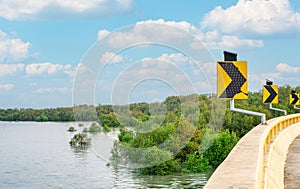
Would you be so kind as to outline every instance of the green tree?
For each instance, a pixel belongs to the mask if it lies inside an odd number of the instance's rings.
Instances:
[[[210,165],[214,168],[218,167],[220,163],[222,163],[225,159],[234,146],[235,146],[239,139],[234,132],[230,133],[228,130],[225,130],[217,135],[214,142],[213,143],[203,154],[203,157],[209,161],[209,165]]]
[[[182,172],[192,173],[196,173],[205,172],[210,169],[211,169],[211,165],[209,164],[209,160],[203,156],[203,154],[197,151],[195,151],[187,156],[187,160],[182,164],[186,167],[184,168],[183,168]]]

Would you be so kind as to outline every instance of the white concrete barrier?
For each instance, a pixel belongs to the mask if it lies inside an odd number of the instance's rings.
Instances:
[[[265,169],[264,188],[281,189],[285,188],[284,187],[284,168],[287,155],[290,144],[293,142],[296,137],[300,135],[300,123],[296,123],[288,127],[278,134],[271,146],[268,155]]]
[[[267,122],[267,125],[259,125],[254,128],[241,139],[220,166],[216,170],[210,178],[204,188],[207,189],[252,189],[273,188],[277,188],[282,186],[279,182],[283,181],[284,176],[282,170],[284,171],[284,165],[289,145],[300,133],[300,114],[294,114],[292,115],[284,116],[272,119]]]

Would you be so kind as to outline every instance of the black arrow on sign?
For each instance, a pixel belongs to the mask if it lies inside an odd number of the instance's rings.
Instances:
[[[274,89],[271,87],[273,86],[267,85],[265,87],[268,91],[270,93],[269,97],[265,100],[265,103],[272,103],[272,102],[277,95],[278,95]]]
[[[232,80],[231,82],[226,88],[219,98],[233,98],[236,94],[240,93],[244,93],[245,95],[249,95],[241,91],[241,88],[247,80],[242,74],[239,70],[233,63],[219,62],[219,64],[224,70]]]
[[[295,99],[290,103],[293,105],[294,105],[298,102],[299,98],[297,94],[295,93],[293,93],[291,94],[293,99]]]

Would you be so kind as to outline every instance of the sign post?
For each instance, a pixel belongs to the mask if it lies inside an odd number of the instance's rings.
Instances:
[[[237,61],[237,54],[225,51],[224,52],[224,61],[218,61],[217,64],[217,95],[219,99],[230,100],[230,109],[232,112],[236,112],[256,116],[261,116],[261,124],[266,124],[266,117],[264,113],[255,112],[247,110],[240,109],[234,108],[234,99],[248,99],[248,86],[247,65],[247,61]]]

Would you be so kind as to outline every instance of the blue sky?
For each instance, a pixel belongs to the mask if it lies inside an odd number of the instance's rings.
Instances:
[[[249,90],[254,91],[260,90],[266,79],[272,79],[275,84],[296,86],[300,84],[300,46],[300,2],[296,0],[229,0],[225,1],[217,0],[212,1],[204,0],[147,1],[137,0],[66,0],[62,1],[50,0],[41,1],[37,0],[20,1],[14,0],[0,0],[0,108],[37,108],[67,106],[80,103],[112,103],[116,92],[120,96],[124,96],[124,100],[129,102],[140,101],[161,101],[165,96],[190,92],[205,93],[215,92],[215,61],[223,59],[223,50],[238,52],[238,59],[248,61],[248,68]],[[130,30],[121,39],[126,42],[152,35],[156,31],[157,37],[166,38],[170,37],[170,41],[175,41],[179,38],[173,32],[165,34],[164,28],[156,30],[155,24],[162,24],[188,32],[202,42],[212,56],[209,60],[200,63],[200,69],[195,67],[192,63],[191,58],[181,53],[181,49],[177,50],[157,45],[146,45],[142,47],[133,47],[118,53],[104,50],[100,57],[107,61],[104,69],[89,80],[81,80],[88,77],[81,75],[85,70],[85,58],[96,43],[103,43],[105,38],[114,39],[115,43],[110,45],[117,46],[122,42],[117,40],[124,31],[124,27]],[[86,94],[74,86],[84,89],[89,88],[89,93],[93,93],[89,99],[79,96]],[[182,89],[182,85],[187,86],[191,85],[194,90]],[[129,92],[123,94],[123,88]],[[74,92],[76,97],[73,101]]]

